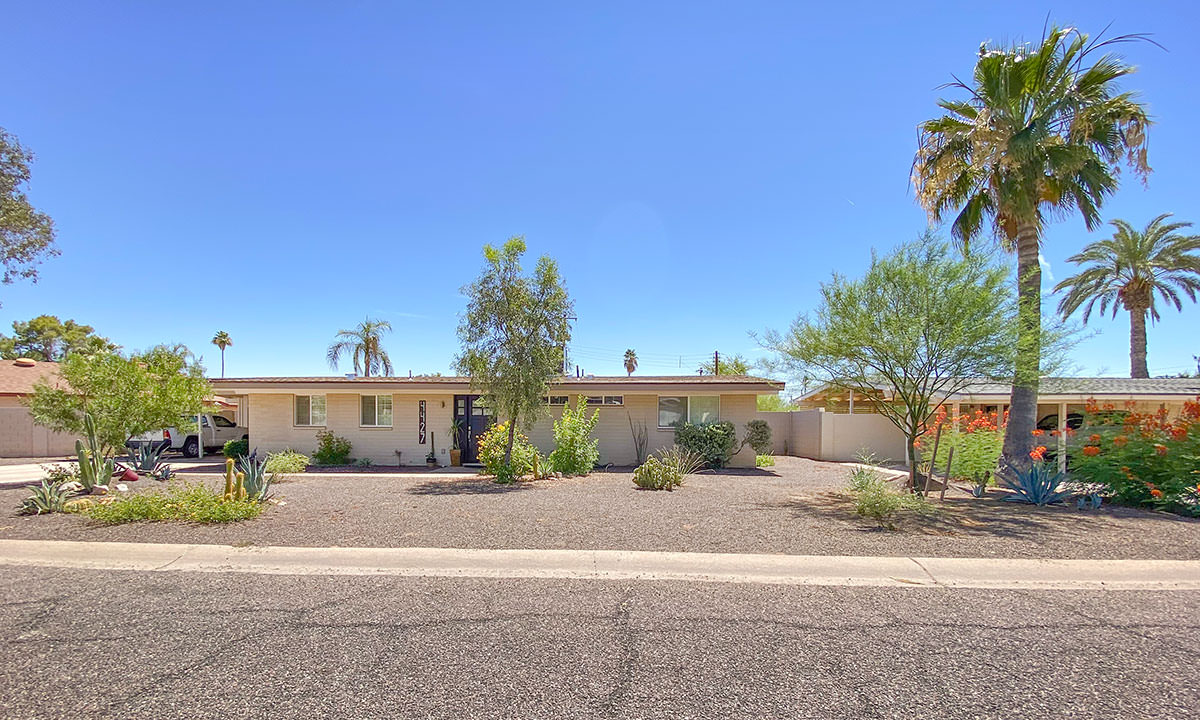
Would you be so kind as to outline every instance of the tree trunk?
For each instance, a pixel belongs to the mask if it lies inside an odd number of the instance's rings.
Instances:
[[[224,349],[223,346],[221,349],[221,375],[223,379],[225,376]]]
[[[1146,309],[1130,309],[1130,350],[1131,378],[1148,378],[1147,357]]]
[[[1014,379],[1010,400],[1009,415],[1005,432],[1002,455],[997,474],[1002,477],[1010,476],[1012,470],[1027,470],[1032,462],[1029,454],[1033,447],[1033,432],[1036,426],[1041,344],[1041,272],[1038,260],[1039,238],[1037,227],[1032,223],[1024,223],[1018,230],[1016,242],[1018,271],[1018,334]]]
[[[515,436],[516,418],[516,414],[512,412],[512,419],[510,419],[509,423],[504,460],[504,465],[511,469],[511,459]]]

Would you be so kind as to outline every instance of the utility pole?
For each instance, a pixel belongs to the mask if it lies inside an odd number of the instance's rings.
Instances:
[[[720,375],[719,356],[719,351],[714,351],[714,375]]]

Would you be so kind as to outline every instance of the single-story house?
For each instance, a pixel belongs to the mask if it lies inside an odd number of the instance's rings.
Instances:
[[[0,457],[9,458],[42,457],[58,457],[74,454],[74,436],[54,432],[35,424],[23,400],[33,392],[34,385],[43,378],[53,383],[58,379],[58,364],[54,362],[41,362],[26,358],[13,360],[0,360]]]
[[[271,377],[210,379],[216,393],[238,403],[238,422],[248,426],[251,447],[264,451],[294,450],[311,454],[319,429],[350,439],[353,457],[369,459],[373,464],[421,464],[432,449],[441,465],[449,464],[450,432],[455,419],[462,425],[457,436],[464,464],[476,462],[477,441],[494,417],[465,377],[420,376],[412,377]],[[546,399],[546,412],[526,434],[544,454],[554,449],[553,421],[581,395],[600,413],[594,436],[598,438],[601,464],[635,465],[634,428],[645,426],[649,452],[673,444],[673,424],[682,420],[694,422],[731,421],[742,438],[745,424],[756,417],[757,395],[779,393],[784,383],[747,376],[674,376],[600,377],[564,377],[551,383]],[[732,466],[754,467],[754,451],[747,446],[734,456]]]

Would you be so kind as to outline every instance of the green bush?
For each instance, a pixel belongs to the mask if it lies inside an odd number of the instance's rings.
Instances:
[[[250,451],[248,439],[240,439],[236,440],[230,440],[225,443],[223,447],[223,455],[228,458],[236,458],[249,455]]]
[[[943,429],[937,449],[936,472],[945,473],[947,461],[950,457],[950,449],[954,450],[951,471],[953,478],[975,480],[996,471],[1003,445],[1004,429],[998,423],[997,414],[977,411],[972,415],[964,413],[956,417],[950,416],[943,407],[938,412],[927,431],[917,439],[916,444],[922,462],[928,463],[931,459],[938,427]]]
[[[507,442],[508,422],[495,423],[478,440],[477,455],[487,474],[493,475],[497,483],[509,483],[519,478],[545,466],[545,461],[523,433],[515,432],[510,465],[504,465],[505,446]]]
[[[895,529],[894,520],[897,514],[903,511],[911,511],[921,514],[932,512],[932,507],[923,496],[905,491],[897,491],[891,488],[882,476],[872,468],[857,467],[852,470],[848,491],[855,504],[855,510],[858,515],[873,518],[882,528]]]
[[[310,463],[309,457],[290,449],[277,453],[268,453],[265,469],[267,473],[280,475],[302,473]]]
[[[561,418],[554,422],[553,430],[556,446],[548,458],[550,468],[555,472],[577,475],[585,475],[593,470],[599,458],[598,440],[591,437],[599,418],[599,410],[593,410],[591,417],[587,415],[587,397],[579,396],[575,410],[568,406],[564,407]]]
[[[682,484],[685,476],[694,472],[702,466],[702,461],[698,455],[674,445],[671,449],[661,450],[647,458],[646,462],[634,469],[633,482],[637,487],[649,490],[665,490],[670,491]]]
[[[774,456],[769,454],[758,454],[756,457],[756,467],[773,467],[776,463]]]
[[[677,424],[675,431],[675,444],[684,450],[699,455],[705,467],[716,469],[725,467],[734,453],[737,445],[735,426],[730,421],[699,425],[690,423]]]
[[[121,497],[112,501],[92,506],[83,511],[90,517],[103,524],[119,524],[142,521],[154,522],[163,521],[182,521],[208,524],[234,522],[256,517],[262,513],[265,504],[250,499],[238,500],[224,500],[221,494],[199,484],[171,485],[166,491],[141,493]]]
[[[323,429],[316,433],[318,445],[312,456],[312,461],[318,465],[349,465],[352,443],[348,439],[335,435],[331,432]]]
[[[770,426],[765,420],[755,419],[746,423],[746,434],[741,445],[749,445],[757,455],[770,455],[773,448],[772,432]]]

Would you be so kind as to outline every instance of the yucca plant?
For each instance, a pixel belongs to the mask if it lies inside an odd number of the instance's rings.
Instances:
[[[129,464],[138,472],[144,474],[154,474],[159,466],[161,458],[166,445],[161,443],[138,443],[129,449]]]
[[[1033,462],[1028,469],[1013,469],[1005,483],[1008,488],[1015,492],[1005,500],[1040,505],[1038,506],[1063,502],[1070,493],[1058,488],[1065,478],[1064,474],[1058,470],[1054,463],[1045,463]]]
[[[32,491],[32,495],[24,500],[20,509],[20,513],[37,515],[64,511],[66,501],[77,493],[65,485],[52,482],[48,478],[43,478],[40,485],[32,485],[27,488]]]

